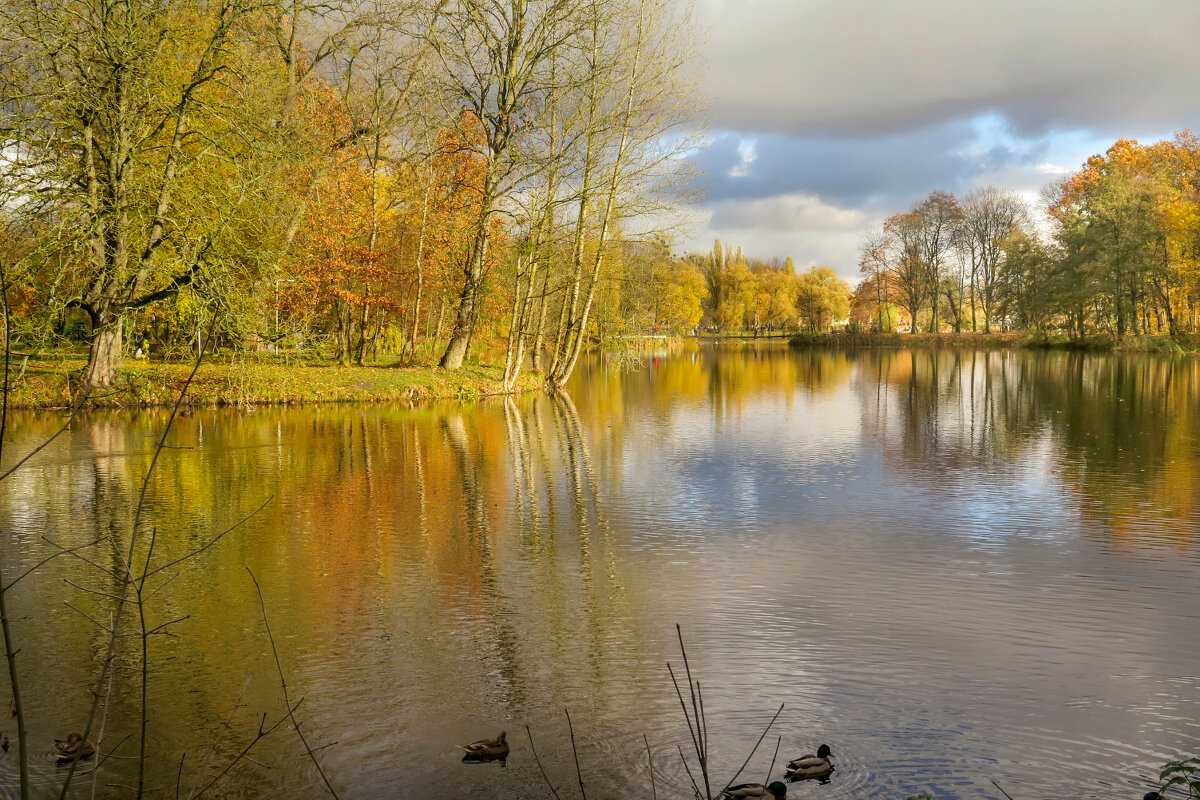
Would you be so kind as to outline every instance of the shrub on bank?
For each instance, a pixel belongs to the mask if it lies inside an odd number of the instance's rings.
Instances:
[[[1018,334],[952,333],[845,332],[829,334],[799,333],[789,339],[789,344],[794,347],[830,346],[845,347],[949,347],[994,348],[1020,346]]]
[[[880,348],[917,347],[941,348],[946,347],[963,347],[975,349],[1016,348],[1075,350],[1091,352],[1132,352],[1178,354],[1200,354],[1200,334],[1128,336],[1119,339],[1108,333],[1093,334],[1080,339],[1073,339],[1064,333],[1049,332],[993,333],[838,333],[830,334],[798,333],[789,340],[791,347],[857,347]]]

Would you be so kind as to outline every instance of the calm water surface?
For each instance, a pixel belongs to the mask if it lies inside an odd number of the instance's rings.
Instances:
[[[178,574],[150,603],[150,625],[187,616],[151,643],[151,782],[172,797],[182,756],[182,787],[204,784],[257,729],[257,715],[279,718],[282,696],[249,568],[259,580],[298,716],[343,798],[548,798],[524,726],[562,796],[577,796],[565,711],[570,710],[589,797],[650,797],[644,734],[653,750],[658,797],[692,795],[675,747],[690,743],[665,663],[681,664],[673,624],[681,623],[705,697],[715,779],[723,783],[739,766],[781,702],[787,705],[744,779],[765,779],[779,734],[781,761],[829,742],[838,767],[829,785],[793,784],[790,798],[1002,798],[992,779],[1017,798],[1140,797],[1164,760],[1200,752],[1200,361],[1006,352],[795,352],[783,347],[721,346],[666,352],[623,371],[598,358],[584,365],[568,396],[417,409],[359,407],[199,411],[178,421],[152,481],[146,518],[156,527],[155,565],[198,546],[266,501],[260,513],[197,558],[161,574]],[[0,487],[0,546],[7,576],[63,546],[129,535],[136,499],[164,414],[94,412]],[[83,614],[106,621],[111,580],[81,560],[58,558],[13,592],[38,792],[62,780],[50,755],[54,737],[82,728],[106,638]],[[264,739],[211,797],[319,797],[319,780],[295,736],[282,730]],[[129,782],[136,710],[137,685],[123,672],[113,684],[104,738],[118,753],[95,774],[97,796],[122,796],[111,784]],[[514,748],[507,767],[461,765],[454,745],[506,729]],[[26,451],[62,422],[58,414],[16,414],[4,456]],[[15,787],[15,749],[0,761],[0,786]],[[116,564],[112,547],[87,550],[94,563]]]

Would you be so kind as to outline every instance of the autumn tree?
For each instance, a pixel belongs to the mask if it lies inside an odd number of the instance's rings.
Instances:
[[[15,34],[15,58],[6,64],[5,81],[20,101],[5,103],[3,129],[10,132],[5,151],[13,174],[21,177],[25,196],[39,198],[21,211],[55,219],[59,225],[40,251],[71,265],[74,294],[68,304],[86,311],[91,323],[91,343],[85,379],[91,386],[111,385],[121,358],[124,314],[169,298],[204,275],[214,275],[231,265],[219,250],[242,198],[256,191],[253,177],[236,162],[236,153],[245,152],[243,123],[248,120],[243,82],[249,78],[238,59],[254,52],[250,34],[254,8],[236,0],[203,6],[182,0],[132,0],[115,5],[92,0],[72,0],[49,5],[8,2],[0,10],[5,26]],[[215,198],[185,191],[184,183],[194,177],[224,173],[229,182],[207,187],[218,192]]]
[[[912,209],[915,236],[921,264],[925,271],[925,280],[929,293],[931,315],[928,331],[937,332],[939,323],[939,297],[945,277],[945,263],[953,245],[954,233],[961,217],[961,210],[953,195],[939,190],[932,193]]]
[[[811,333],[828,332],[833,324],[846,318],[849,313],[852,293],[847,282],[839,277],[831,268],[823,266],[815,266],[799,276],[796,305],[800,318]]]
[[[894,332],[899,319],[895,307],[881,283],[880,277],[868,276],[860,281],[854,290],[850,303],[850,322],[857,327],[868,328],[881,332]]]
[[[795,323],[797,294],[799,283],[799,278],[789,257],[783,265],[759,264],[750,268],[754,279],[753,298],[754,322],[756,327],[769,327],[781,330]]]
[[[1056,311],[1070,313],[1073,293],[1059,280],[1053,251],[1029,232],[1017,228],[1003,243],[1003,257],[996,274],[994,292],[995,306],[1006,328],[1010,326],[1024,330],[1034,330],[1042,328]]]
[[[884,223],[885,249],[880,251],[891,266],[891,273],[895,278],[895,296],[898,303],[908,311],[910,319],[910,333],[918,332],[918,316],[933,289],[928,282],[929,271],[923,259],[924,252],[921,243],[921,219],[915,214],[910,212],[892,216]]]
[[[729,244],[724,245],[717,239],[710,253],[696,259],[705,277],[708,289],[707,311],[712,324],[722,331],[734,331],[745,327],[748,315],[753,319],[756,283],[740,248],[735,249]]]
[[[1082,275],[1104,299],[1107,310],[1100,314],[1111,319],[1113,331],[1119,336],[1148,329],[1153,317],[1161,317],[1160,329],[1178,332],[1178,310],[1195,295],[1197,188],[1200,183],[1200,149],[1194,136],[1186,132],[1171,141],[1145,146],[1131,140],[1117,140],[1104,155],[1090,157],[1082,170],[1055,187],[1049,210],[1059,226],[1059,236]]]
[[[1200,141],[1186,130],[1169,140],[1147,145],[1119,139],[1103,154],[1090,157],[1081,170],[1050,186],[1044,196],[1052,228],[1048,232],[1033,224],[1023,201],[1013,193],[986,186],[967,195],[960,206],[949,193],[937,192],[887,221],[881,235],[869,235],[862,248],[860,266],[882,301],[885,282],[891,297],[911,314],[911,331],[917,331],[917,315],[929,310],[931,331],[937,328],[940,310],[950,315],[956,331],[964,325],[959,310],[969,310],[973,330],[981,312],[985,331],[997,323],[1035,328],[1052,325],[1066,330],[1077,340],[1090,331],[1105,331],[1117,335],[1194,330],[1200,322]],[[959,273],[948,269],[957,258]]]
[[[874,229],[867,234],[859,250],[859,268],[864,277],[855,293],[856,305],[863,308],[871,308],[875,310],[876,318],[873,323],[878,331],[894,330],[894,321],[885,318],[885,312],[891,300],[891,293],[895,278],[890,261],[891,238],[888,231],[881,229]],[[863,291],[863,287],[869,287],[869,291]]]
[[[550,57],[578,34],[587,16],[580,10],[581,0],[484,0],[449,0],[430,23],[430,45],[441,63],[442,90],[450,101],[469,109],[472,125],[479,125],[462,140],[485,165],[469,248],[462,265],[463,284],[450,340],[439,364],[447,369],[457,369],[464,362],[482,307],[490,232],[501,201],[514,190],[521,167],[521,139],[544,118],[546,98],[557,88],[550,80]]]
[[[549,367],[548,380],[561,387],[572,373],[585,344],[592,308],[617,231],[631,232],[640,219],[669,211],[678,196],[684,194],[689,169],[684,156],[697,143],[693,129],[696,110],[695,54],[691,46],[691,23],[681,7],[666,0],[626,0],[617,4],[591,1],[588,10],[590,26],[582,34],[579,120],[583,122],[577,153],[578,178],[573,184],[574,229],[571,244],[565,315],[561,315],[554,360]]]
[[[964,197],[959,225],[958,241],[965,252],[970,270],[970,284],[972,288],[971,317],[972,331],[976,328],[976,299],[981,308],[985,332],[990,332],[993,312],[996,300],[996,285],[999,268],[1004,256],[1004,246],[1027,220],[1025,205],[1017,195],[988,186],[973,191]]]
[[[430,51],[428,41],[406,39],[396,34],[397,22],[391,15],[404,16],[405,8],[401,7],[380,7],[372,17],[378,24],[360,26],[345,34],[346,42],[332,60],[338,70],[337,81],[343,107],[350,123],[350,145],[368,179],[363,204],[367,229],[364,243],[366,260],[384,265],[371,280],[363,281],[355,303],[358,315],[356,339],[353,346],[355,363],[362,365],[368,345],[376,341],[383,327],[385,311],[396,306],[396,298],[386,295],[384,283],[397,283],[400,268],[398,242],[389,242],[392,246],[385,252],[383,239],[395,229],[395,212],[402,194],[392,188],[399,174],[401,130],[409,110],[409,97],[423,73],[422,66]],[[375,317],[374,326],[368,324],[373,312]]]
[[[692,263],[686,260],[669,259],[661,262],[656,267],[654,279],[654,323],[676,332],[683,332],[699,326],[703,313],[703,302],[705,294],[705,279]]]

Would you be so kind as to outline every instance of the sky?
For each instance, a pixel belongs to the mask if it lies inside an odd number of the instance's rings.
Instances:
[[[1035,203],[1044,185],[1078,169],[1089,155],[1104,152],[1118,137],[1154,142],[1185,128],[1200,129],[1200,0],[848,0],[695,0],[696,21],[707,33],[703,82],[708,98],[709,145],[692,156],[707,190],[679,244],[682,251],[708,250],[716,238],[763,258],[791,256],[799,270],[823,263],[854,283],[858,279],[857,250],[867,230],[940,188],[960,195],[987,184],[1015,191]]]

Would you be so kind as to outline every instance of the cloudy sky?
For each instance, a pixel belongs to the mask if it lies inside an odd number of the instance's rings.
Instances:
[[[798,268],[825,263],[853,282],[857,277],[857,249],[865,230],[937,189],[963,193],[988,182],[1036,198],[1041,187],[1122,137],[1154,142],[1186,127],[1200,130],[1200,0],[839,0],[696,0],[697,19],[709,32],[705,85],[712,104],[708,117],[711,145],[695,156],[708,191],[681,249],[707,249],[717,237],[759,257],[792,256]]]

